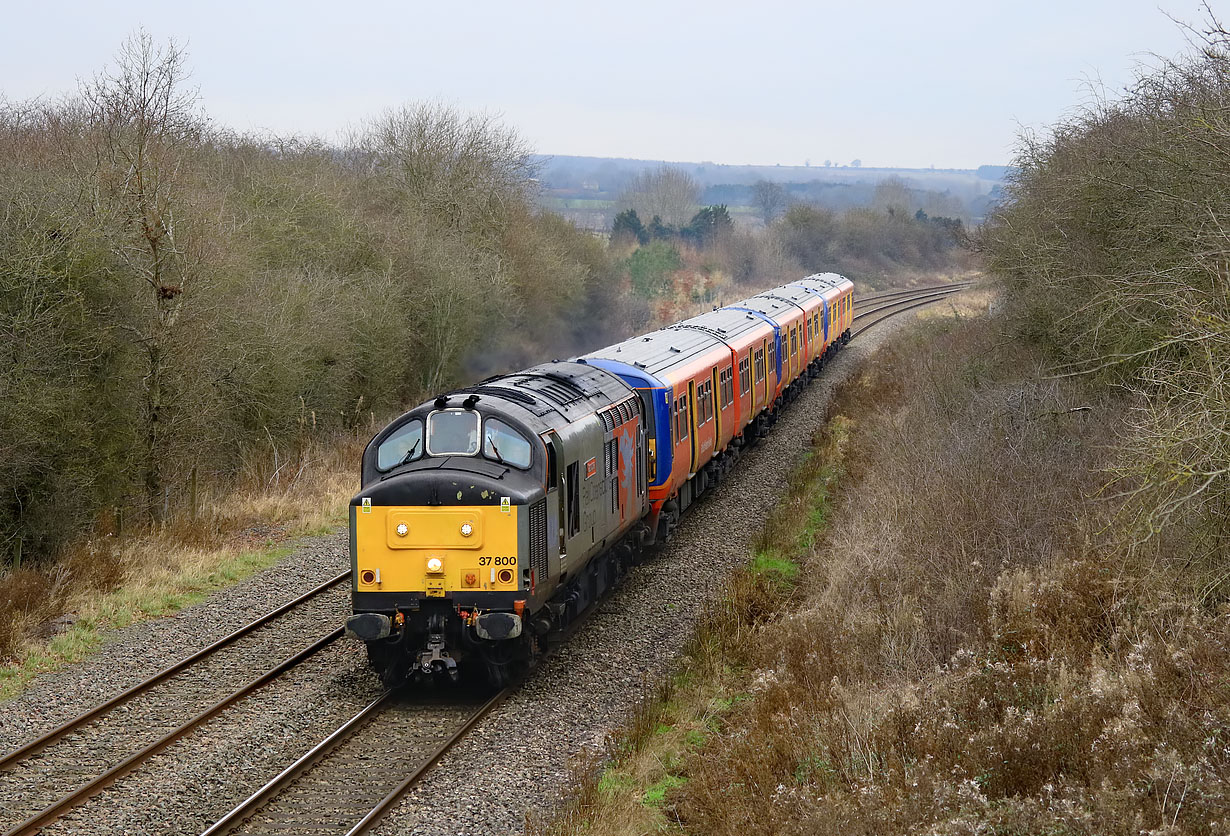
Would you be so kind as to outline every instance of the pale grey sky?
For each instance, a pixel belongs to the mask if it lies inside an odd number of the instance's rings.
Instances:
[[[1184,52],[1186,34],[1165,15],[1200,26],[1205,16],[1199,0],[1089,0],[866,2],[678,2],[631,0],[599,4],[552,2],[318,2],[314,0],[183,3],[0,0],[0,92],[11,100],[60,95],[107,64],[123,39],[142,25],[160,43],[172,37],[185,46],[204,109],[215,121],[237,129],[330,136],[392,105],[429,98],[497,114],[542,153],[759,164],[862,160],[865,166],[967,167],[1009,161],[1020,126],[1045,127],[1088,98],[1091,80],[1114,92],[1131,83],[1137,63]]]

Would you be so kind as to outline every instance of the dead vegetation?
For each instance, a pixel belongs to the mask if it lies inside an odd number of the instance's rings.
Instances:
[[[1078,382],[1040,380],[1034,353],[1002,338],[997,320],[935,320],[888,348],[840,393],[836,427],[851,426],[849,443],[838,461],[830,444],[823,456],[845,471],[821,534],[808,546],[816,515],[798,507],[770,525],[768,537],[781,544],[797,534],[788,554],[800,564],[797,584],[785,598],[740,580],[718,618],[705,624],[671,688],[643,711],[608,763],[554,828],[559,833],[640,833],[660,830],[710,834],[1061,833],[1220,833],[1230,814],[1230,606],[1191,594],[1202,585],[1151,550],[1129,549],[1113,501],[1102,494],[1125,412],[1121,398]],[[650,722],[668,726],[651,760],[668,768],[646,769],[633,753]],[[655,786],[662,797],[651,818],[626,812],[653,808]]]
[[[1111,524],[1113,505],[1097,500],[1122,407],[1076,385],[1037,382],[1028,352],[997,346],[993,324],[971,324],[888,351],[867,377],[847,388],[844,410],[858,416],[843,494],[831,531],[805,571],[806,603],[763,634],[744,663],[759,686],[748,708],[730,717],[720,746],[689,763],[675,810],[688,831],[709,833],[1118,832],[1162,831],[1211,832],[1229,811],[1227,793],[1230,643],[1226,614],[1181,595],[1164,570],[1146,560],[1128,560]]]
[[[195,506],[178,510],[159,525],[125,522],[110,513],[99,520],[92,532],[71,540],[54,562],[30,562],[0,575],[0,698],[14,694],[35,674],[58,667],[87,653],[101,641],[100,631],[148,617],[168,614],[200,599],[206,593],[259,571],[287,553],[286,541],[299,535],[337,530],[343,523],[346,504],[357,488],[355,466],[367,437],[366,431],[339,434],[327,440],[311,441],[266,460],[251,459],[233,490],[202,486]]]

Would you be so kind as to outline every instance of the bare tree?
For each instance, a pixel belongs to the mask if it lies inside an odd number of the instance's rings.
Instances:
[[[752,187],[752,203],[760,211],[762,219],[766,225],[770,224],[786,210],[789,202],[788,195],[784,187],[779,183],[766,180],[759,180]]]
[[[684,171],[664,165],[657,169],[643,172],[633,179],[617,198],[617,206],[620,211],[633,209],[644,222],[649,223],[656,215],[665,224],[678,228],[682,227],[689,222],[697,210],[701,191],[699,184]]]
[[[181,233],[183,200],[180,194],[187,151],[199,138],[203,125],[196,111],[197,91],[185,89],[184,51],[173,42],[158,48],[147,33],[141,30],[123,43],[114,66],[83,85],[82,96],[87,110],[95,164],[86,178],[96,216],[110,232],[113,253],[133,280],[139,302],[121,324],[145,355],[145,373],[143,379],[144,459],[143,482],[148,512],[154,521],[162,517],[169,440],[175,397],[172,375],[178,329],[190,286],[199,265]]]
[[[911,195],[908,183],[902,178],[894,175],[882,179],[876,185],[873,197],[873,206],[878,210],[887,212],[892,211],[903,215],[911,213],[914,201]]]
[[[508,207],[521,204],[528,195],[537,169],[532,163],[530,146],[515,132],[502,126],[494,117],[483,114],[465,114],[442,103],[421,103],[391,110],[369,123],[357,145],[371,156],[377,171],[404,196],[451,228],[475,230],[478,225],[495,228],[506,218]]]

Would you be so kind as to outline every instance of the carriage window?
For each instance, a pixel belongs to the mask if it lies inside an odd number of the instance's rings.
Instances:
[[[532,451],[531,444],[516,430],[498,419],[488,419],[485,423],[484,431],[483,454],[488,458],[523,469],[530,466]]]
[[[699,416],[698,424],[703,424],[711,420],[714,414],[714,410],[712,396],[712,381],[707,381],[698,387],[697,397],[697,401]]]
[[[423,455],[423,426],[421,420],[415,419],[400,427],[379,446],[377,453],[377,468],[385,471],[402,464],[415,460]]]
[[[476,455],[479,450],[479,430],[480,416],[474,411],[459,409],[434,412],[427,418],[427,452],[432,456],[449,455]]]
[[[739,363],[740,390],[741,394],[746,394],[750,387],[750,363],[748,358],[742,358]]]

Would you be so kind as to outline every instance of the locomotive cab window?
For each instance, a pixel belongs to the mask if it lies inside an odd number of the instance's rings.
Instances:
[[[392,468],[415,460],[423,455],[423,426],[420,420],[414,419],[398,429],[380,444],[377,453],[377,466],[379,470],[386,471]]]
[[[484,426],[483,455],[490,459],[524,469],[530,466],[532,451],[531,443],[512,427],[496,419],[487,419]]]
[[[479,433],[480,415],[470,410],[455,409],[434,412],[427,417],[427,452],[432,456],[451,455],[476,455],[479,450]]]

